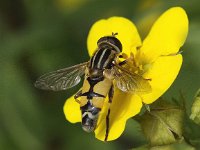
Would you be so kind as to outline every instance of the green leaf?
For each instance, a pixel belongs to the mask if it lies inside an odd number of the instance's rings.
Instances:
[[[161,100],[151,105],[151,110],[150,112],[146,111],[139,119],[142,129],[146,137],[149,141],[151,146],[155,146],[162,145],[170,144],[176,142],[176,140],[181,138],[182,137],[182,133],[183,123],[184,113],[182,109],[181,108],[165,102],[166,101]]]
[[[182,139],[172,144],[160,146],[156,146],[150,147],[147,145],[142,146],[137,148],[133,148],[132,150],[195,150],[195,148],[190,145],[187,143],[186,143],[184,139]]]
[[[200,125],[200,89],[199,89],[196,94],[194,98],[194,102],[192,106],[191,111],[190,119],[194,121],[196,124]]]
[[[175,143],[168,145],[160,146],[156,146],[149,149],[151,150],[195,150],[195,148],[188,144],[183,140],[179,140],[181,141],[178,141]]]

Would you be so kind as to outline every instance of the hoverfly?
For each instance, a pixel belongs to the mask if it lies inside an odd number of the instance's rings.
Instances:
[[[149,91],[151,88],[147,80],[149,79],[144,79],[141,75],[131,72],[123,67],[124,64],[127,64],[125,60],[119,63],[118,64],[117,59],[123,56],[119,54],[122,52],[122,45],[120,41],[114,36],[118,34],[112,34],[112,36],[105,36],[100,38],[97,42],[97,49],[89,61],[70,67],[62,69],[42,75],[43,76],[39,77],[35,83],[35,87],[39,88],[39,89],[56,91],[65,90],[73,87],[78,84],[81,80],[81,76],[85,75],[82,89],[74,96],[75,100],[80,104],[80,108],[82,116],[82,127],[84,131],[89,132],[94,131],[96,127],[99,114],[103,106],[104,100],[107,95],[109,99],[108,102],[112,104],[112,100],[114,93],[114,86],[115,86],[124,92]],[[109,118],[110,110],[109,108],[106,118],[106,127],[105,142],[108,138],[109,126]],[[80,98],[80,100],[77,99]]]

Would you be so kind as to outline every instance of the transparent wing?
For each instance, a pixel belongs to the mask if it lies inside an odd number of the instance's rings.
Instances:
[[[142,76],[135,73],[130,72],[124,68],[120,66],[116,65],[118,66],[113,67],[114,71],[114,75],[116,82],[117,87],[124,92],[129,92],[146,93],[151,92],[151,87],[149,83],[149,79],[144,79]]]
[[[35,83],[35,87],[40,89],[47,90],[51,90],[56,91],[65,90],[70,88],[76,85],[80,82],[81,78],[82,74],[83,75],[88,64],[88,62],[86,62],[74,66],[62,69],[45,74],[38,78]]]

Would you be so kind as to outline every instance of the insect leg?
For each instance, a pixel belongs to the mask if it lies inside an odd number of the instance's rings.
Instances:
[[[120,58],[128,59],[128,55],[124,53],[123,53],[119,55],[119,59]]]
[[[122,66],[127,63],[127,60],[125,60],[121,62],[117,65]]]
[[[81,90],[77,92],[74,97],[75,101],[80,104],[80,101],[78,99],[81,95],[82,97],[82,90]]]
[[[109,132],[109,122],[110,110],[110,106],[109,104],[108,112],[106,118],[106,132],[104,141],[107,141],[108,136]],[[108,96],[109,99],[108,102],[110,105],[112,102],[113,97],[114,93],[114,90],[113,85],[112,85],[109,91]]]
[[[115,62],[115,64],[119,64],[117,65],[121,66],[125,65],[128,61],[133,62],[134,65],[136,66],[136,65],[133,53],[130,54],[130,58],[127,54],[123,53],[120,55],[119,54],[119,58],[124,58],[125,60],[118,63]]]
[[[114,60],[113,65],[117,65],[122,66],[127,63],[127,60],[124,60],[124,61],[117,63],[117,61],[115,61]]]

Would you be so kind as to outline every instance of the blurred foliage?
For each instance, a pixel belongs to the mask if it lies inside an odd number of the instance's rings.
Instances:
[[[106,143],[98,141],[90,134],[83,132],[79,124],[73,125],[66,121],[63,112],[62,108],[66,98],[76,92],[81,85],[69,90],[62,92],[53,92],[41,91],[34,88],[33,84],[36,78],[43,73],[62,68],[83,62],[89,59],[86,48],[86,39],[90,27],[96,20],[116,15],[126,17],[134,21],[143,39],[146,36],[152,24],[160,14],[170,7],[175,6],[181,6],[187,11],[190,22],[190,29],[188,38],[186,43],[182,49],[184,60],[181,71],[177,79],[173,85],[164,96],[165,98],[177,97],[181,89],[186,102],[186,108],[191,108],[193,94],[199,88],[200,66],[200,53],[199,49],[200,45],[200,32],[199,28],[200,24],[200,8],[200,1],[196,0],[184,1],[142,0],[112,0],[108,1],[104,0],[36,0],[32,1],[18,0],[1,0],[0,5],[0,76],[0,149],[11,150],[30,150],[34,149],[41,150],[61,150],[67,149],[71,150],[82,149],[96,149],[115,150],[126,149],[136,147],[146,143],[138,123],[129,119],[125,133],[117,140],[112,142]],[[188,120],[186,128],[190,137],[195,139],[191,142],[195,143],[197,138],[200,138],[199,126],[193,124],[191,120]]]

